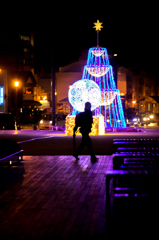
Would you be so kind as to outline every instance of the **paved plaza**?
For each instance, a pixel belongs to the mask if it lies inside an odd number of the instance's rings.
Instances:
[[[152,138],[159,139],[159,132],[157,131],[130,133],[118,133],[106,134],[106,136],[92,136],[93,149],[99,158],[99,163],[91,164],[87,149],[84,149],[78,163],[74,163],[74,159],[71,153],[73,153],[73,145],[72,136],[66,136],[54,134],[50,132],[26,131],[0,131],[0,139],[12,139],[18,142],[24,150],[24,156],[22,161],[10,167],[2,166],[2,162],[0,162],[0,240],[6,240],[15,239],[19,240],[50,239],[112,239],[107,236],[106,225],[106,172],[112,169],[113,138],[135,138],[150,139]],[[82,138],[76,137],[76,145],[77,147]],[[153,218],[149,218],[147,223],[152,222]],[[157,229],[154,224],[153,229]],[[125,238],[129,237],[125,234]],[[155,208],[154,213],[157,213]]]
[[[106,221],[106,214],[105,209],[106,205],[105,186],[105,173],[112,168],[112,156],[99,156],[99,162],[92,164],[90,161],[90,156],[82,155],[78,163],[74,163],[74,158],[71,156],[43,156],[24,156],[23,160],[19,164],[15,165],[10,168],[2,167],[0,169],[1,186],[0,195],[0,239],[56,239],[61,236],[64,239],[75,239],[80,236],[82,240],[92,238],[97,239],[105,239],[106,233],[105,223]]]

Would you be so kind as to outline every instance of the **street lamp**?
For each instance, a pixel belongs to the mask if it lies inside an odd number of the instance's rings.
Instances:
[[[19,81],[15,81],[14,84],[16,88],[16,90],[19,85]]]
[[[15,81],[14,84],[16,90],[15,101],[16,117],[16,126],[18,122],[18,108],[17,104],[18,106],[17,101],[17,90],[19,86],[19,81]]]

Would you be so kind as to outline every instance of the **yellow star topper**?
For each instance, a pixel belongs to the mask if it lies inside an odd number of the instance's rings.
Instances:
[[[96,31],[101,31],[101,28],[103,28],[103,26],[100,26],[103,24],[98,21],[100,20],[97,20],[97,23],[93,23],[96,25],[92,28],[96,28]]]

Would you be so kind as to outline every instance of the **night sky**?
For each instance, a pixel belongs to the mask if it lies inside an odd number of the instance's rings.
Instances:
[[[103,28],[100,32],[99,37],[99,45],[107,48],[109,54],[118,53],[118,60],[122,65],[154,70],[152,69],[158,70],[158,59],[159,49],[158,44],[159,40],[158,31],[158,6],[151,3],[147,4],[134,3],[126,3],[126,5],[121,4],[117,5],[116,2],[107,2],[103,1],[104,5],[99,2],[90,2],[89,6],[86,2],[76,2],[69,4],[62,1],[59,3],[53,3],[38,5],[29,5],[17,10],[18,14],[11,10],[10,16],[14,16],[11,21],[8,30],[14,26],[14,29],[27,29],[34,32],[35,40],[35,59],[37,63],[47,64],[50,60],[50,49],[53,47],[55,54],[56,65],[61,66],[73,61],[78,60],[82,49],[89,49],[89,48],[97,45],[96,36],[96,32],[93,27],[98,18],[100,22],[103,22]]]

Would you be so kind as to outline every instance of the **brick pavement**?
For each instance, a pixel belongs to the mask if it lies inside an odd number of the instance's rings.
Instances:
[[[71,239],[79,237],[82,239],[105,239],[106,234],[105,225],[106,218],[105,213],[106,202],[105,199],[105,173],[112,168],[112,156],[99,156],[99,162],[94,164],[90,163],[90,157],[82,154],[78,163],[73,163],[74,158],[71,156],[24,156],[24,160],[18,164],[10,168],[0,167],[0,174],[1,187],[0,192],[0,239],[47,239],[58,239],[58,237],[65,239]]]

